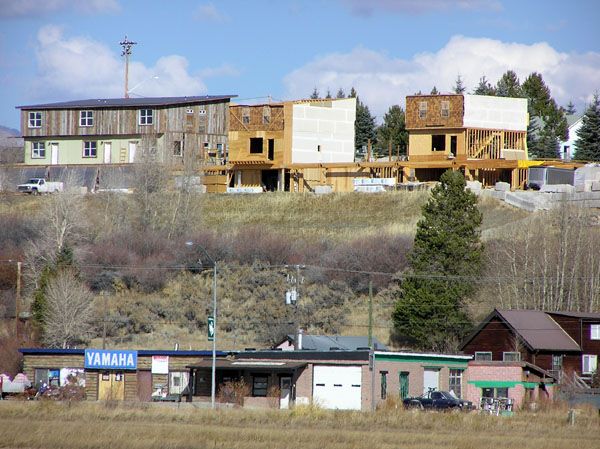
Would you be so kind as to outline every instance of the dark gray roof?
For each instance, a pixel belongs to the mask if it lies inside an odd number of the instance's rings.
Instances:
[[[577,343],[545,312],[532,310],[497,310],[498,314],[504,319],[509,326],[513,328],[530,347],[535,350],[551,350],[574,351],[580,351],[581,349]]]
[[[341,350],[356,350],[359,348],[367,348],[369,345],[367,336],[338,336],[316,335],[303,334],[302,341],[302,350],[328,351],[334,348]],[[388,348],[374,337],[373,338],[373,342],[375,350],[387,350]],[[295,335],[288,335],[287,339],[291,342],[295,341]]]
[[[149,107],[200,104],[229,100],[238,95],[219,95],[217,96],[196,96],[174,97],[123,98],[95,99],[89,99],[61,102],[31,105],[16,106],[16,108],[25,110],[62,109],[78,109],[87,108],[91,109],[98,108],[115,108],[138,107],[151,106]]]
[[[571,312],[566,311],[565,312],[561,311],[553,312],[546,312],[552,315],[557,315],[570,317],[587,319],[594,320],[600,320],[600,313],[594,312],[584,312],[570,311]]]

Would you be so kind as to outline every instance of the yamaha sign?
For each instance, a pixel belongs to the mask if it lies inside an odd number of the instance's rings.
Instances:
[[[121,370],[137,370],[137,351],[133,350],[113,350],[85,349],[85,362],[84,367],[87,369],[98,369]]]

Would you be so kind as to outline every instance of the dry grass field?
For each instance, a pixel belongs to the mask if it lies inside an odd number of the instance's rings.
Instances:
[[[65,404],[50,402],[23,403],[6,401],[0,404],[0,448],[36,448],[61,449],[80,448],[177,449],[181,448],[268,449],[298,448],[307,449],[351,449],[358,448],[381,449],[425,449],[442,447],[449,449],[494,448],[517,449],[596,449],[600,440],[600,419],[596,410],[580,409],[574,426],[567,424],[567,409],[559,407],[539,412],[521,412],[512,417],[498,417],[478,414],[409,412],[393,409],[382,410],[372,413],[326,411],[309,407],[299,407],[292,411],[227,409],[215,412],[200,409],[161,407],[138,404],[123,405],[88,403]]]

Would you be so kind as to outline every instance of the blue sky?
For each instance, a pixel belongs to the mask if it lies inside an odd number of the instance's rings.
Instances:
[[[123,95],[123,64],[118,43],[126,34],[137,43],[132,58],[129,85],[138,96],[237,94],[242,99],[270,96],[275,99],[305,98],[317,87],[324,97],[329,88],[334,95],[341,86],[347,93],[353,85],[378,118],[393,104],[404,104],[404,96],[420,91],[429,92],[434,85],[441,91],[450,91],[459,72],[470,91],[482,75],[494,82],[508,69],[515,70],[522,80],[532,71],[540,71],[561,105],[573,100],[580,110],[600,86],[600,3],[594,0],[555,1],[551,0],[227,0],[200,1],[184,0],[157,1],[119,0],[0,0],[0,125],[18,128],[17,105]]]

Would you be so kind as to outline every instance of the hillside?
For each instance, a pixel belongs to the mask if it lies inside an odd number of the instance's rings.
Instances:
[[[0,163],[14,163],[23,162],[23,147],[24,143],[22,138],[20,137],[20,131],[18,130],[2,126],[0,126]]]
[[[375,289],[375,335],[386,343],[389,338],[389,318],[392,305],[385,296],[378,295],[392,280],[392,274],[404,267],[421,207],[429,196],[426,192],[395,192],[375,195],[343,194],[321,196],[284,194],[271,194],[243,196],[213,195],[191,197],[184,229],[167,237],[169,227],[140,231],[135,217],[138,197],[123,195],[87,195],[78,207],[81,227],[74,246],[78,266],[95,294],[95,336],[91,345],[101,345],[102,323],[108,321],[107,335],[110,346],[168,348],[177,343],[182,347],[207,348],[205,337],[205,310],[211,305],[211,272],[198,274],[183,268],[194,266],[203,255],[199,249],[186,247],[185,240],[200,242],[219,262],[219,343],[227,348],[263,347],[300,324],[310,332],[366,334],[368,281],[372,279]],[[39,240],[48,231],[45,208],[58,197],[5,196],[0,198],[0,219],[13,230],[5,238],[11,242],[4,251],[27,252],[26,238],[36,235]],[[484,215],[483,234],[492,236],[514,228],[530,218],[529,214],[488,198],[479,202]],[[294,271],[283,264],[302,264],[302,282],[298,307],[284,306],[285,291],[291,288],[289,277]],[[155,198],[156,207],[168,209],[175,199],[171,198],[162,203]],[[371,276],[363,272],[391,273]],[[27,225],[18,226],[21,219],[27,219]]]

